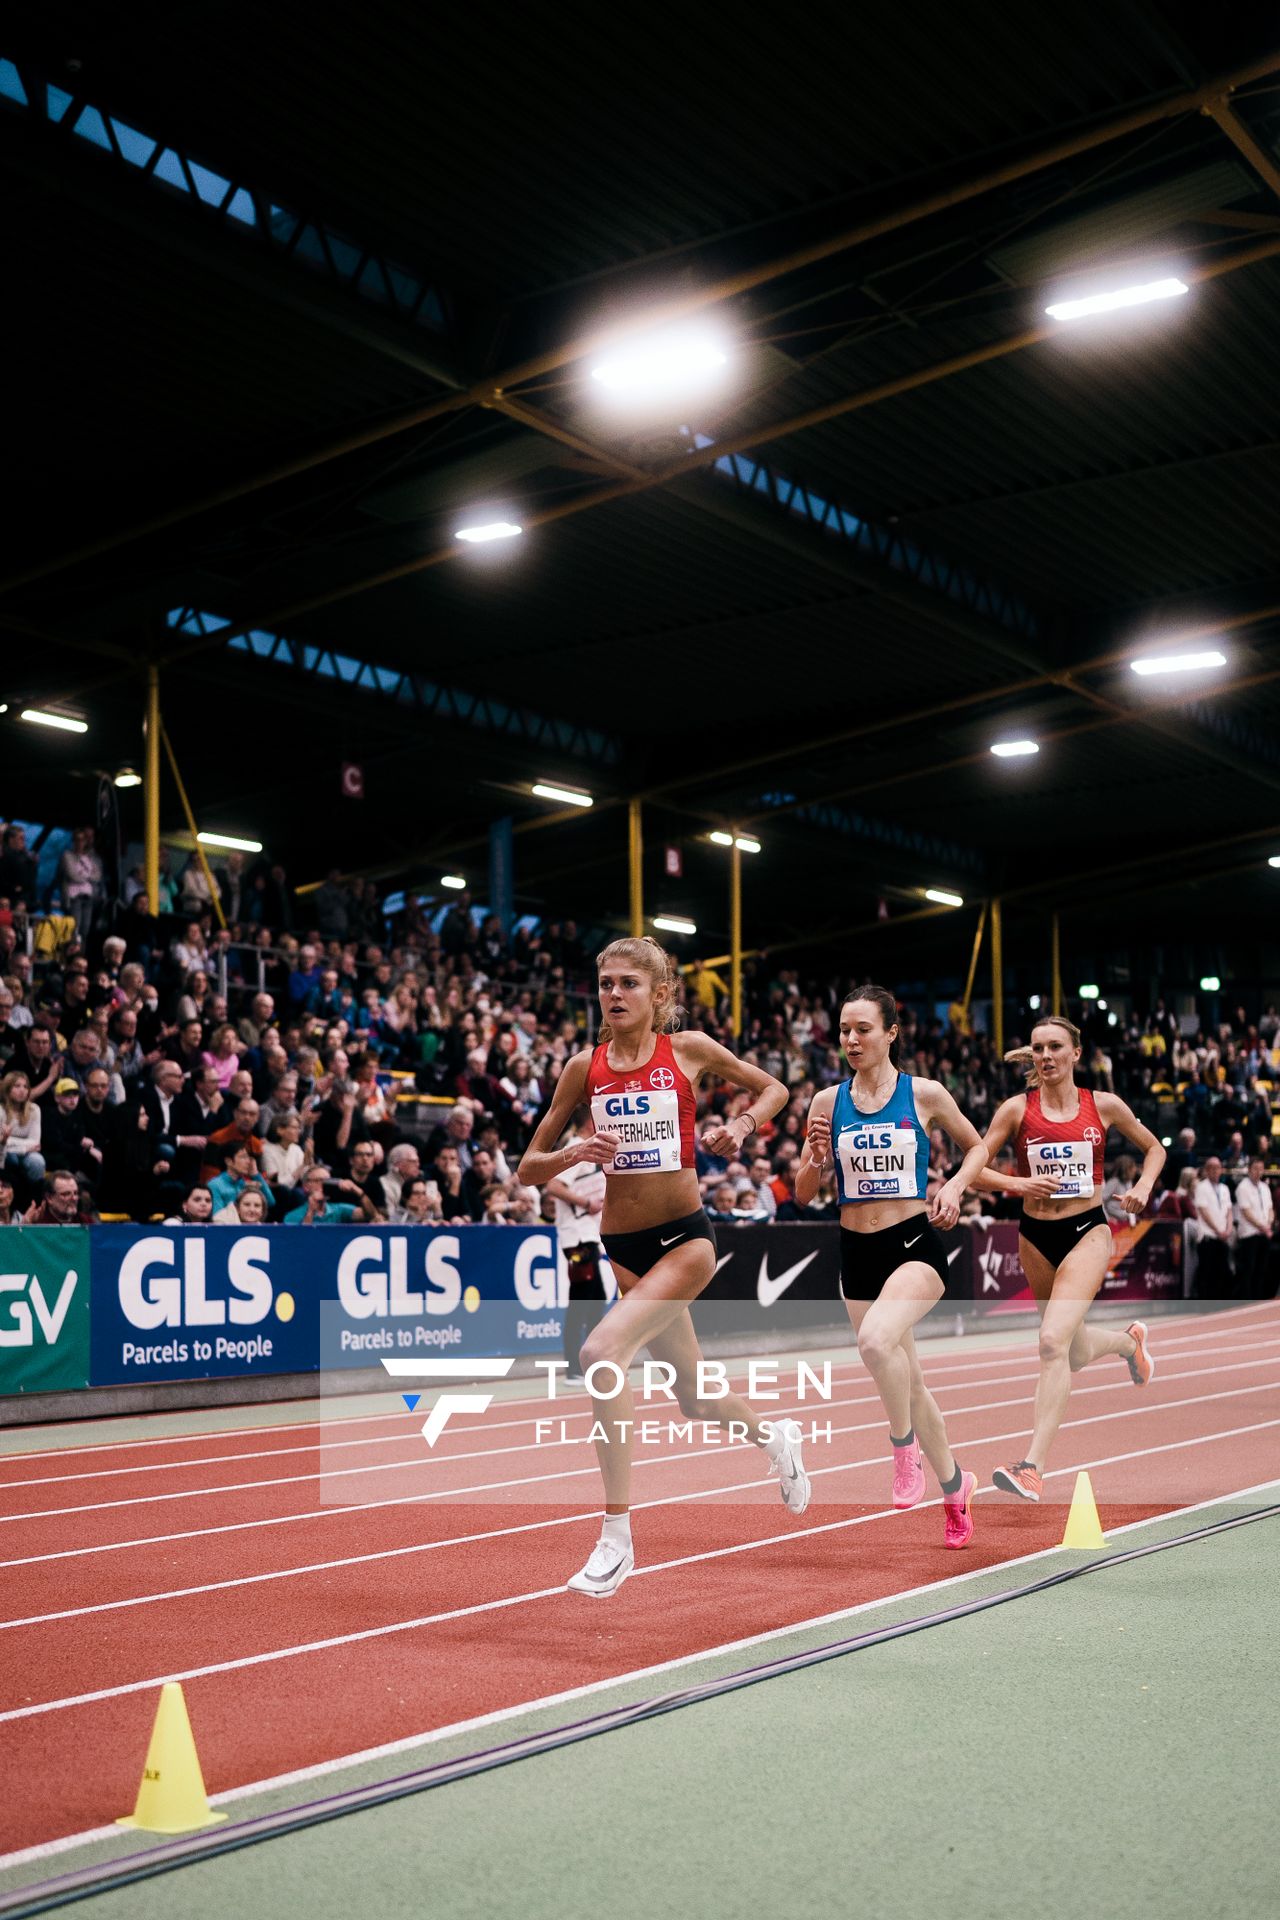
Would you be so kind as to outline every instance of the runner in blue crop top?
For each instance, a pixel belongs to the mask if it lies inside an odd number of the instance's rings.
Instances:
[[[963,1548],[973,1535],[970,1504],[977,1477],[960,1469],[949,1446],[942,1416],[924,1381],[911,1329],[944,1294],[948,1255],[936,1228],[955,1226],[965,1189],[987,1163],[979,1134],[941,1083],[900,1073],[894,1062],[898,1032],[895,998],[884,988],[868,985],[855,989],[840,1011],[840,1040],[853,1073],[850,1079],[818,1093],[810,1106],[805,1151],[798,1165],[795,1193],[802,1205],[813,1197],[833,1156],[841,1214],[842,1289],[861,1355],[875,1380],[889,1420],[894,1462],[893,1505],[901,1509],[916,1506],[925,1492],[922,1451],[933,1467],[943,1492],[946,1547]],[[929,1129],[941,1126],[964,1153],[962,1166],[928,1203]]]

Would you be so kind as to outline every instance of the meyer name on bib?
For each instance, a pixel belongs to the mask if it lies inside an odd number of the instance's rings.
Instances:
[[[872,1122],[843,1129],[835,1142],[843,1177],[844,1190],[849,1199],[918,1198],[916,1139],[912,1127]]]
[[[589,1103],[596,1132],[608,1131],[618,1136],[620,1144],[607,1170],[611,1175],[681,1170],[681,1151],[678,1092],[649,1090],[638,1092],[596,1094]]]
[[[1032,1175],[1047,1175],[1058,1180],[1056,1197],[1069,1198],[1093,1197],[1095,1191],[1094,1180],[1093,1149],[1086,1141],[1029,1141],[1026,1148],[1029,1171]]]

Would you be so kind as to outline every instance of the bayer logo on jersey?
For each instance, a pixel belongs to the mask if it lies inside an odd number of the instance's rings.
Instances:
[[[675,1087],[675,1075],[671,1070],[665,1067],[657,1067],[650,1073],[650,1084],[653,1088],[661,1090],[668,1090]]]

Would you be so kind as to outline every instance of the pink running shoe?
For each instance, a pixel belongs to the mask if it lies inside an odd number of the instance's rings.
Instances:
[[[976,1475],[966,1470],[962,1475],[961,1487],[954,1496],[944,1498],[944,1548],[958,1550],[966,1547],[972,1539],[974,1528],[970,1505],[977,1486]]]
[[[907,1446],[893,1448],[894,1471],[893,1476],[892,1501],[895,1509],[902,1510],[914,1507],[923,1497],[926,1485],[919,1442],[913,1439]]]

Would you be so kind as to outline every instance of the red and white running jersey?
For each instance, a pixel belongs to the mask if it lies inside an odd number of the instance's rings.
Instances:
[[[1028,1089],[1024,1118],[1016,1136],[1017,1167],[1020,1175],[1047,1174],[1058,1177],[1060,1198],[1087,1198],[1100,1192],[1105,1175],[1104,1169],[1106,1130],[1100,1120],[1093,1093],[1088,1088],[1078,1087],[1078,1113],[1072,1120],[1049,1120],[1042,1111],[1040,1088]]]
[[[595,1130],[615,1132],[622,1141],[608,1170],[611,1175],[677,1170],[695,1166],[694,1128],[696,1101],[694,1088],[677,1061],[669,1034],[658,1034],[652,1058],[638,1070],[624,1072],[610,1068],[605,1043],[595,1047],[589,1070],[586,1090]]]

